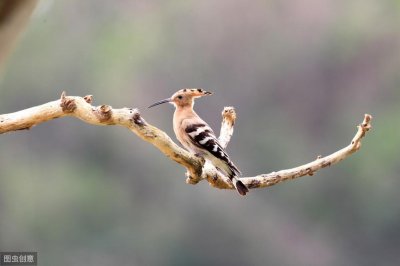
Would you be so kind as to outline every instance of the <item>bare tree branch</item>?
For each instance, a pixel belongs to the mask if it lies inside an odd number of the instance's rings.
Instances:
[[[222,189],[234,189],[233,185],[229,179],[218,171],[211,163],[207,162],[203,159],[192,154],[175,144],[167,134],[161,130],[147,123],[141,116],[137,109],[128,108],[114,109],[110,105],[92,106],[92,96],[90,95],[84,97],[74,96],[67,96],[63,93],[60,99],[41,105],[9,114],[0,115],[0,134],[13,131],[28,129],[36,125],[47,121],[65,116],[73,116],[87,123],[95,125],[118,125],[128,128],[141,138],[146,141],[152,144],[168,157],[188,169],[186,182],[194,185],[205,178],[212,186]],[[307,175],[313,175],[316,171],[339,162],[358,150],[361,146],[361,140],[371,127],[371,116],[366,114],[363,121],[358,127],[358,131],[349,145],[342,149],[332,154],[325,157],[319,157],[315,160],[309,163],[293,168],[267,174],[263,174],[252,177],[243,177],[239,179],[250,188],[260,188],[274,185],[283,181],[292,179]],[[233,133],[233,128],[236,118],[236,114],[233,107],[225,107],[222,113],[223,118],[219,140],[224,148],[228,144]]]
[[[47,121],[65,116],[73,116],[87,123],[95,125],[118,125],[128,128],[144,140],[153,144],[168,157],[187,168],[191,175],[196,176],[201,175],[203,160],[191,154],[174,143],[166,133],[153,126],[149,125],[141,116],[138,110],[129,108],[115,109],[108,105],[103,105],[95,107],[91,105],[92,99],[91,95],[83,97],[73,96],[66,96],[63,91],[60,99],[41,105],[13,113],[0,115],[0,134],[12,131],[28,129],[36,125]]]
[[[350,144],[344,148],[329,155],[324,157],[318,156],[317,159],[311,162],[294,168],[282,170],[276,172],[272,172],[268,174],[262,174],[252,177],[243,177],[239,179],[250,189],[266,187],[274,185],[283,181],[289,180],[308,175],[312,175],[319,170],[337,163],[343,160],[361,148],[361,140],[371,128],[371,124],[372,116],[365,113],[363,122],[358,127],[358,129]],[[223,176],[214,168],[203,172],[203,178],[207,179],[212,186],[223,189],[234,189],[233,184]]]
[[[234,107],[225,107],[222,113],[223,120],[222,121],[220,133],[219,140],[220,143],[223,148],[226,148],[233,134],[234,124],[236,120],[236,113]]]

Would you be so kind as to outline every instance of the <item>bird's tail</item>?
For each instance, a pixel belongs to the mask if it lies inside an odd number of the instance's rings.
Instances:
[[[247,192],[249,192],[248,188],[241,182],[243,181],[237,180],[239,179],[235,176],[233,176],[232,179],[232,181],[237,191],[238,191],[240,195],[245,196]]]

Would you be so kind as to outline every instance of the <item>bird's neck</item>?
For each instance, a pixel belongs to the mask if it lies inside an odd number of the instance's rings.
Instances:
[[[198,116],[191,106],[187,105],[188,106],[176,106],[176,107],[173,118],[174,128],[176,130],[178,130],[178,128],[185,119],[190,119],[198,117]]]
[[[187,118],[197,116],[197,115],[193,108],[193,105],[182,105],[180,106],[176,106],[175,112],[174,115],[178,117],[183,117]]]

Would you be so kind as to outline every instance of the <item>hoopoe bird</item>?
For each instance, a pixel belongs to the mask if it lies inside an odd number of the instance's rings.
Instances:
[[[218,169],[230,178],[236,189],[241,195],[245,195],[250,190],[236,177],[242,173],[239,170],[230,159],[226,151],[223,149],[213,131],[208,124],[197,115],[193,108],[194,104],[194,99],[213,94],[212,93],[201,89],[182,89],[173,94],[171,97],[157,102],[149,106],[149,108],[165,103],[171,103],[175,106],[175,110],[173,118],[173,127],[175,135],[181,144],[189,151],[208,160]]]

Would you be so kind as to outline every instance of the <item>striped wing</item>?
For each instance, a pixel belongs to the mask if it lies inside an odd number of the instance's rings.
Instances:
[[[217,158],[225,162],[229,167],[233,173],[241,174],[240,173],[239,169],[233,164],[229,158],[228,154],[226,152],[222,147],[218,141],[213,131],[207,124],[203,123],[199,123],[197,124],[193,124],[189,125],[185,128],[185,132],[187,133],[193,144],[203,150],[205,150]]]

